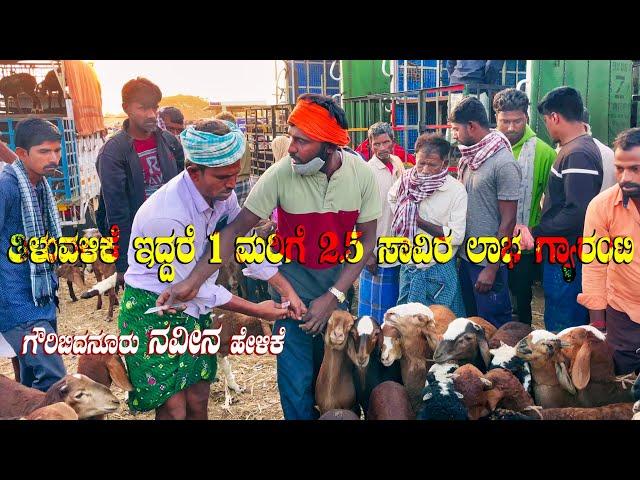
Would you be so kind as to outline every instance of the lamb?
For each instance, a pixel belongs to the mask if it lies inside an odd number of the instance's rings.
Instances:
[[[435,306],[427,307],[418,303],[409,304],[396,306],[386,312],[384,317],[383,334],[387,332],[390,336],[383,339],[381,359],[385,366],[389,366],[394,361],[399,358],[403,384],[407,388],[412,405],[415,412],[419,408],[427,375],[427,361],[431,358],[440,338],[438,332],[444,330],[455,315],[444,306]],[[394,327],[391,331],[387,326]]]
[[[22,419],[29,420],[78,420],[78,415],[75,410],[65,403],[63,402],[58,402],[44,407],[38,408]]]
[[[435,352],[433,358],[436,363],[441,363],[452,362],[461,365],[466,363],[470,363],[477,367],[481,372],[486,372],[491,360],[488,344],[485,331],[480,325],[473,320],[466,318],[456,318],[449,326]]]
[[[589,408],[578,407],[556,408],[530,409],[523,412],[528,415],[535,418],[536,416],[543,420],[630,420],[634,416],[632,403],[616,403],[604,406]]]
[[[331,315],[328,321],[324,338],[324,355],[315,385],[315,396],[317,407],[321,415],[332,409],[353,409],[356,403],[356,397],[352,371],[353,366],[347,354],[347,344],[350,337],[349,333],[354,324],[354,317],[348,312],[336,309]]]
[[[503,343],[499,348],[489,350],[492,356],[489,370],[497,368],[503,368],[511,372],[520,382],[527,392],[531,392],[531,372],[529,364],[517,356],[515,347]]]
[[[328,411],[318,418],[321,420],[334,421],[339,420],[361,420],[354,412],[350,410],[340,409],[333,409]]]
[[[561,340],[554,334],[545,330],[535,330],[516,345],[516,353],[519,358],[529,362],[532,375],[533,396],[536,404],[546,408],[568,407],[577,406],[576,391],[568,371],[569,361],[561,350]]]
[[[416,418],[408,396],[407,390],[399,383],[392,381],[385,381],[376,386],[373,390],[369,402],[369,407],[367,413],[367,420],[412,420]]]
[[[388,380],[402,381],[398,363],[387,368],[381,363],[379,351],[376,347],[382,331],[379,326],[370,316],[363,316],[356,321],[350,332],[350,339],[347,346],[347,353],[354,366],[354,382],[357,402],[365,413],[369,410],[369,399],[374,388],[381,383]]]
[[[466,364],[454,370],[453,383],[455,391],[463,395],[462,400],[466,407],[468,412],[468,416],[470,420],[477,420],[482,417],[487,416],[493,408],[490,408],[488,398],[488,392],[493,388],[493,384],[483,376],[482,372],[474,366],[470,364]]]
[[[64,264],[56,269],[56,274],[58,277],[66,280],[69,292],[72,302],[78,301],[73,288],[74,285],[82,289],[85,285],[84,271],[83,267],[73,264]]]
[[[232,336],[240,334],[243,327],[247,329],[246,336],[271,336],[271,323],[259,318],[235,312],[226,311],[216,308],[211,314],[212,323],[210,328],[216,329],[222,327],[220,335],[220,347],[217,354],[217,357],[221,372],[225,380],[225,399],[224,408],[229,408],[231,401],[231,397],[229,389],[237,393],[242,393],[245,389],[238,385],[232,370],[230,360],[228,357],[232,340]]]
[[[437,364],[432,366],[429,371],[423,394],[422,403],[417,416],[417,420],[468,420],[469,417],[467,409],[462,401],[463,395],[455,390],[453,382],[454,373],[453,372],[458,366],[454,364]]]
[[[513,347],[522,339],[528,335],[532,330],[531,325],[516,321],[512,321],[504,324],[492,335],[489,341],[489,345],[490,349],[497,349],[503,344]]]
[[[0,418],[10,418],[27,416],[36,409],[62,401],[74,409],[80,419],[88,418],[94,416],[109,413],[117,410],[120,403],[108,388],[90,379],[83,374],[67,375],[52,385],[46,393],[35,389],[24,386],[0,374]]]
[[[520,381],[509,371],[502,368],[495,368],[486,373],[484,378],[491,383],[492,387],[487,393],[487,401],[490,410],[494,410],[499,407],[513,411],[520,412],[526,408],[535,405],[533,400]]]
[[[571,376],[572,381],[577,390],[577,401],[579,407],[595,407],[614,403],[629,402],[633,401],[631,390],[622,382],[616,379],[612,348],[605,340],[605,335],[592,326],[587,325],[566,329],[559,333],[558,337],[566,346],[562,348],[562,353],[569,359]]]
[[[115,290],[117,276],[115,264],[107,264],[103,262],[98,257],[97,261],[89,266],[93,272],[98,283],[89,290],[81,295],[81,298],[85,299],[97,296],[98,298],[96,310],[102,309],[102,295],[107,292],[109,299],[109,307],[107,315],[107,321],[112,321],[114,306],[118,304],[118,300]],[[83,230],[84,237],[89,238],[101,238],[102,236],[97,228],[93,228]]]

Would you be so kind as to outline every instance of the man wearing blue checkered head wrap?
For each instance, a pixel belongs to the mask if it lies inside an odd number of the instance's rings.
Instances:
[[[196,164],[211,167],[221,167],[233,164],[242,158],[245,150],[246,143],[243,132],[232,122],[212,119],[199,122],[194,126],[190,126],[179,135],[185,152],[185,158]],[[226,129],[228,133],[223,133]]]

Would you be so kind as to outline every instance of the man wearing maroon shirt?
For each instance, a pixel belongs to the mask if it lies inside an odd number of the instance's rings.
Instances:
[[[158,105],[162,97],[160,89],[148,79],[139,77],[126,83],[122,90],[122,107],[128,118],[124,121],[122,130],[109,139],[99,152],[96,165],[101,184],[100,207],[98,213],[98,225],[103,235],[107,235],[112,225],[117,225],[120,230],[120,250],[126,252],[129,243],[132,222],[139,207],[158,189],[178,174],[178,164],[183,163],[184,156],[181,145],[172,134],[157,128]],[[117,284],[122,285],[128,265],[126,255],[120,255],[116,263],[117,277]]]

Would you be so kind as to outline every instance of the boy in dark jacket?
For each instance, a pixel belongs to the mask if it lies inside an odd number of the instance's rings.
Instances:
[[[98,215],[98,225],[103,235],[108,235],[111,226],[117,225],[120,230],[120,238],[119,242],[121,254],[116,263],[117,277],[117,285],[124,285],[124,275],[128,266],[126,253],[130,238],[131,226],[136,213],[139,208],[149,196],[179,173],[178,165],[184,165],[184,154],[180,144],[173,135],[157,127],[157,115],[159,103],[162,98],[160,88],[147,79],[139,77],[126,83],[122,89],[122,107],[128,117],[124,122],[122,130],[109,139],[99,152],[96,165],[101,184],[101,194]]]

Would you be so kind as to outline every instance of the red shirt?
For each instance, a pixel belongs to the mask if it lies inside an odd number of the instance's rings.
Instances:
[[[398,156],[404,163],[408,163],[415,166],[415,155],[409,153],[402,147],[396,143],[394,143],[393,150],[392,154]],[[368,139],[366,139],[359,145],[358,145],[355,151],[361,154],[368,161],[371,157],[373,153],[369,147]]]
[[[157,152],[157,145],[156,136],[152,134],[148,139],[142,140],[134,139],[133,144],[139,158],[144,177],[145,189],[145,200],[163,185],[163,178],[159,163]]]

